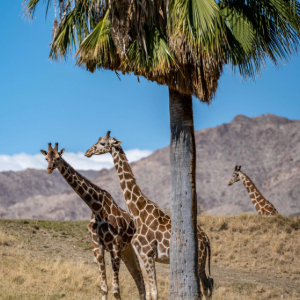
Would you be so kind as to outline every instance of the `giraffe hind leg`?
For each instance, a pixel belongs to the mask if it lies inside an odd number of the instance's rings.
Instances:
[[[140,267],[142,274],[144,282],[146,294],[146,300],[151,300],[151,294],[149,281],[148,274],[145,267],[144,261],[141,256],[136,246],[134,245],[133,244],[133,248],[137,258],[139,262]]]
[[[128,270],[135,281],[136,284],[139,292],[139,296],[140,300],[145,300],[146,295],[144,282],[140,267],[139,262],[133,249],[132,244],[128,245],[126,249],[122,251],[122,257],[121,257]]]
[[[206,267],[206,263],[207,253],[208,255],[208,259],[209,275],[210,273],[210,247],[209,242],[204,242],[204,238],[200,236],[200,238],[198,235],[198,271],[200,283],[200,288],[202,296],[204,295],[206,299],[211,299],[212,297],[213,283],[213,279],[209,277],[207,277],[205,267]]]

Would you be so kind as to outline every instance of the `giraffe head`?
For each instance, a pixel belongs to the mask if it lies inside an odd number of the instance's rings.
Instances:
[[[236,166],[233,173],[232,177],[228,184],[229,186],[233,184],[234,182],[238,182],[241,178],[240,179],[240,174],[241,166]]]
[[[112,153],[112,148],[114,147],[119,148],[119,147],[122,142],[112,137],[110,137],[110,131],[108,131],[105,137],[100,137],[97,143],[92,146],[91,148],[86,151],[85,156],[90,157],[94,155],[99,155],[107,153]]]
[[[61,157],[65,150],[65,149],[60,150],[62,151],[58,151],[58,143],[55,144],[55,148],[52,148],[51,143],[49,143],[48,146],[48,152],[44,150],[40,150],[42,154],[46,157],[46,159],[48,162],[47,173],[51,174],[56,167],[61,163]]]

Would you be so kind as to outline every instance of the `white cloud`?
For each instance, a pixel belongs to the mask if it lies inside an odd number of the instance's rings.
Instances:
[[[47,162],[45,161],[45,157],[41,154],[31,155],[24,153],[9,155],[0,155],[0,171],[19,171],[24,170],[28,168],[39,169],[47,169]],[[111,155],[109,154],[94,156],[90,158],[85,157],[83,152],[74,153],[70,152],[66,152],[63,156],[66,161],[76,169],[81,170],[100,170],[104,168],[113,168],[113,161]],[[148,156],[153,152],[149,150],[132,149],[126,151],[126,155],[130,163],[131,162],[136,161]]]

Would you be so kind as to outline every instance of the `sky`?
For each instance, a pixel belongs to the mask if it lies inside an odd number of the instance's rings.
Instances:
[[[46,163],[39,152],[40,149],[46,149],[49,142],[59,142],[59,147],[66,149],[66,155],[74,167],[82,169],[99,169],[112,166],[112,160],[107,157],[97,158],[93,161],[83,156],[84,152],[109,130],[112,136],[123,141],[122,146],[131,157],[131,161],[137,160],[150,154],[157,149],[167,146],[170,140],[170,132],[168,102],[168,88],[141,78],[139,83],[134,75],[121,76],[121,81],[112,71],[97,71],[93,74],[76,66],[74,57],[70,57],[67,61],[53,62],[48,59],[50,47],[53,17],[54,13],[52,9],[45,20],[45,7],[40,5],[32,22],[24,18],[22,11],[22,0],[16,1],[5,1],[2,6],[5,12],[0,19],[0,151],[0,170],[22,170],[28,168],[46,168]],[[234,74],[230,68],[226,68],[220,80],[217,94],[211,105],[203,104],[197,99],[193,99],[195,129],[199,130],[231,122],[236,115],[241,114],[251,117],[269,113],[293,119],[300,119],[300,55],[294,57],[287,65],[277,69],[270,62],[256,81],[243,82],[238,74]]]

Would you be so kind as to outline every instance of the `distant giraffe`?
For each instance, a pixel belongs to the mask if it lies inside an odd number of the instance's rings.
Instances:
[[[136,231],[134,223],[129,214],[118,206],[114,201],[110,194],[87,179],[71,167],[62,157],[65,149],[58,151],[58,143],[56,143],[54,150],[49,142],[48,152],[41,150],[41,153],[46,156],[48,163],[47,173],[51,174],[56,167],[68,183],[87,205],[89,206],[93,213],[88,228],[92,238],[92,243],[93,251],[98,263],[101,277],[101,284],[102,300],[106,300],[108,291],[106,279],[106,275],[104,255],[104,250],[110,251],[113,273],[113,293],[116,299],[121,299],[119,288],[119,275],[120,259],[122,259],[136,283],[139,291],[140,300],[145,300],[145,288],[138,261],[136,257],[135,253],[131,244],[132,238]]]
[[[278,211],[276,209],[273,204],[264,198],[263,196],[256,187],[252,181],[246,174],[241,171],[241,166],[236,166],[233,173],[232,177],[229,183],[228,184],[229,186],[238,181],[241,180],[245,186],[248,192],[253,204],[260,215],[267,216],[274,216],[279,215]]]
[[[130,213],[135,223],[137,230],[132,242],[134,248],[139,259],[144,279],[146,290],[146,299],[154,300],[158,299],[155,268],[155,262],[157,262],[169,264],[169,257],[171,230],[171,218],[163,212],[158,205],[148,199],[142,192],[137,184],[129,163],[121,146],[121,142],[110,136],[110,132],[108,132],[105,137],[101,137],[96,144],[86,151],[85,155],[88,157],[109,153],[112,155],[119,178],[124,197]],[[210,273],[210,243],[208,237],[198,225],[197,231],[198,243],[198,269],[200,281],[201,291],[207,298],[211,297],[213,286],[213,279],[206,276],[205,270],[206,258],[208,254],[209,275]]]

